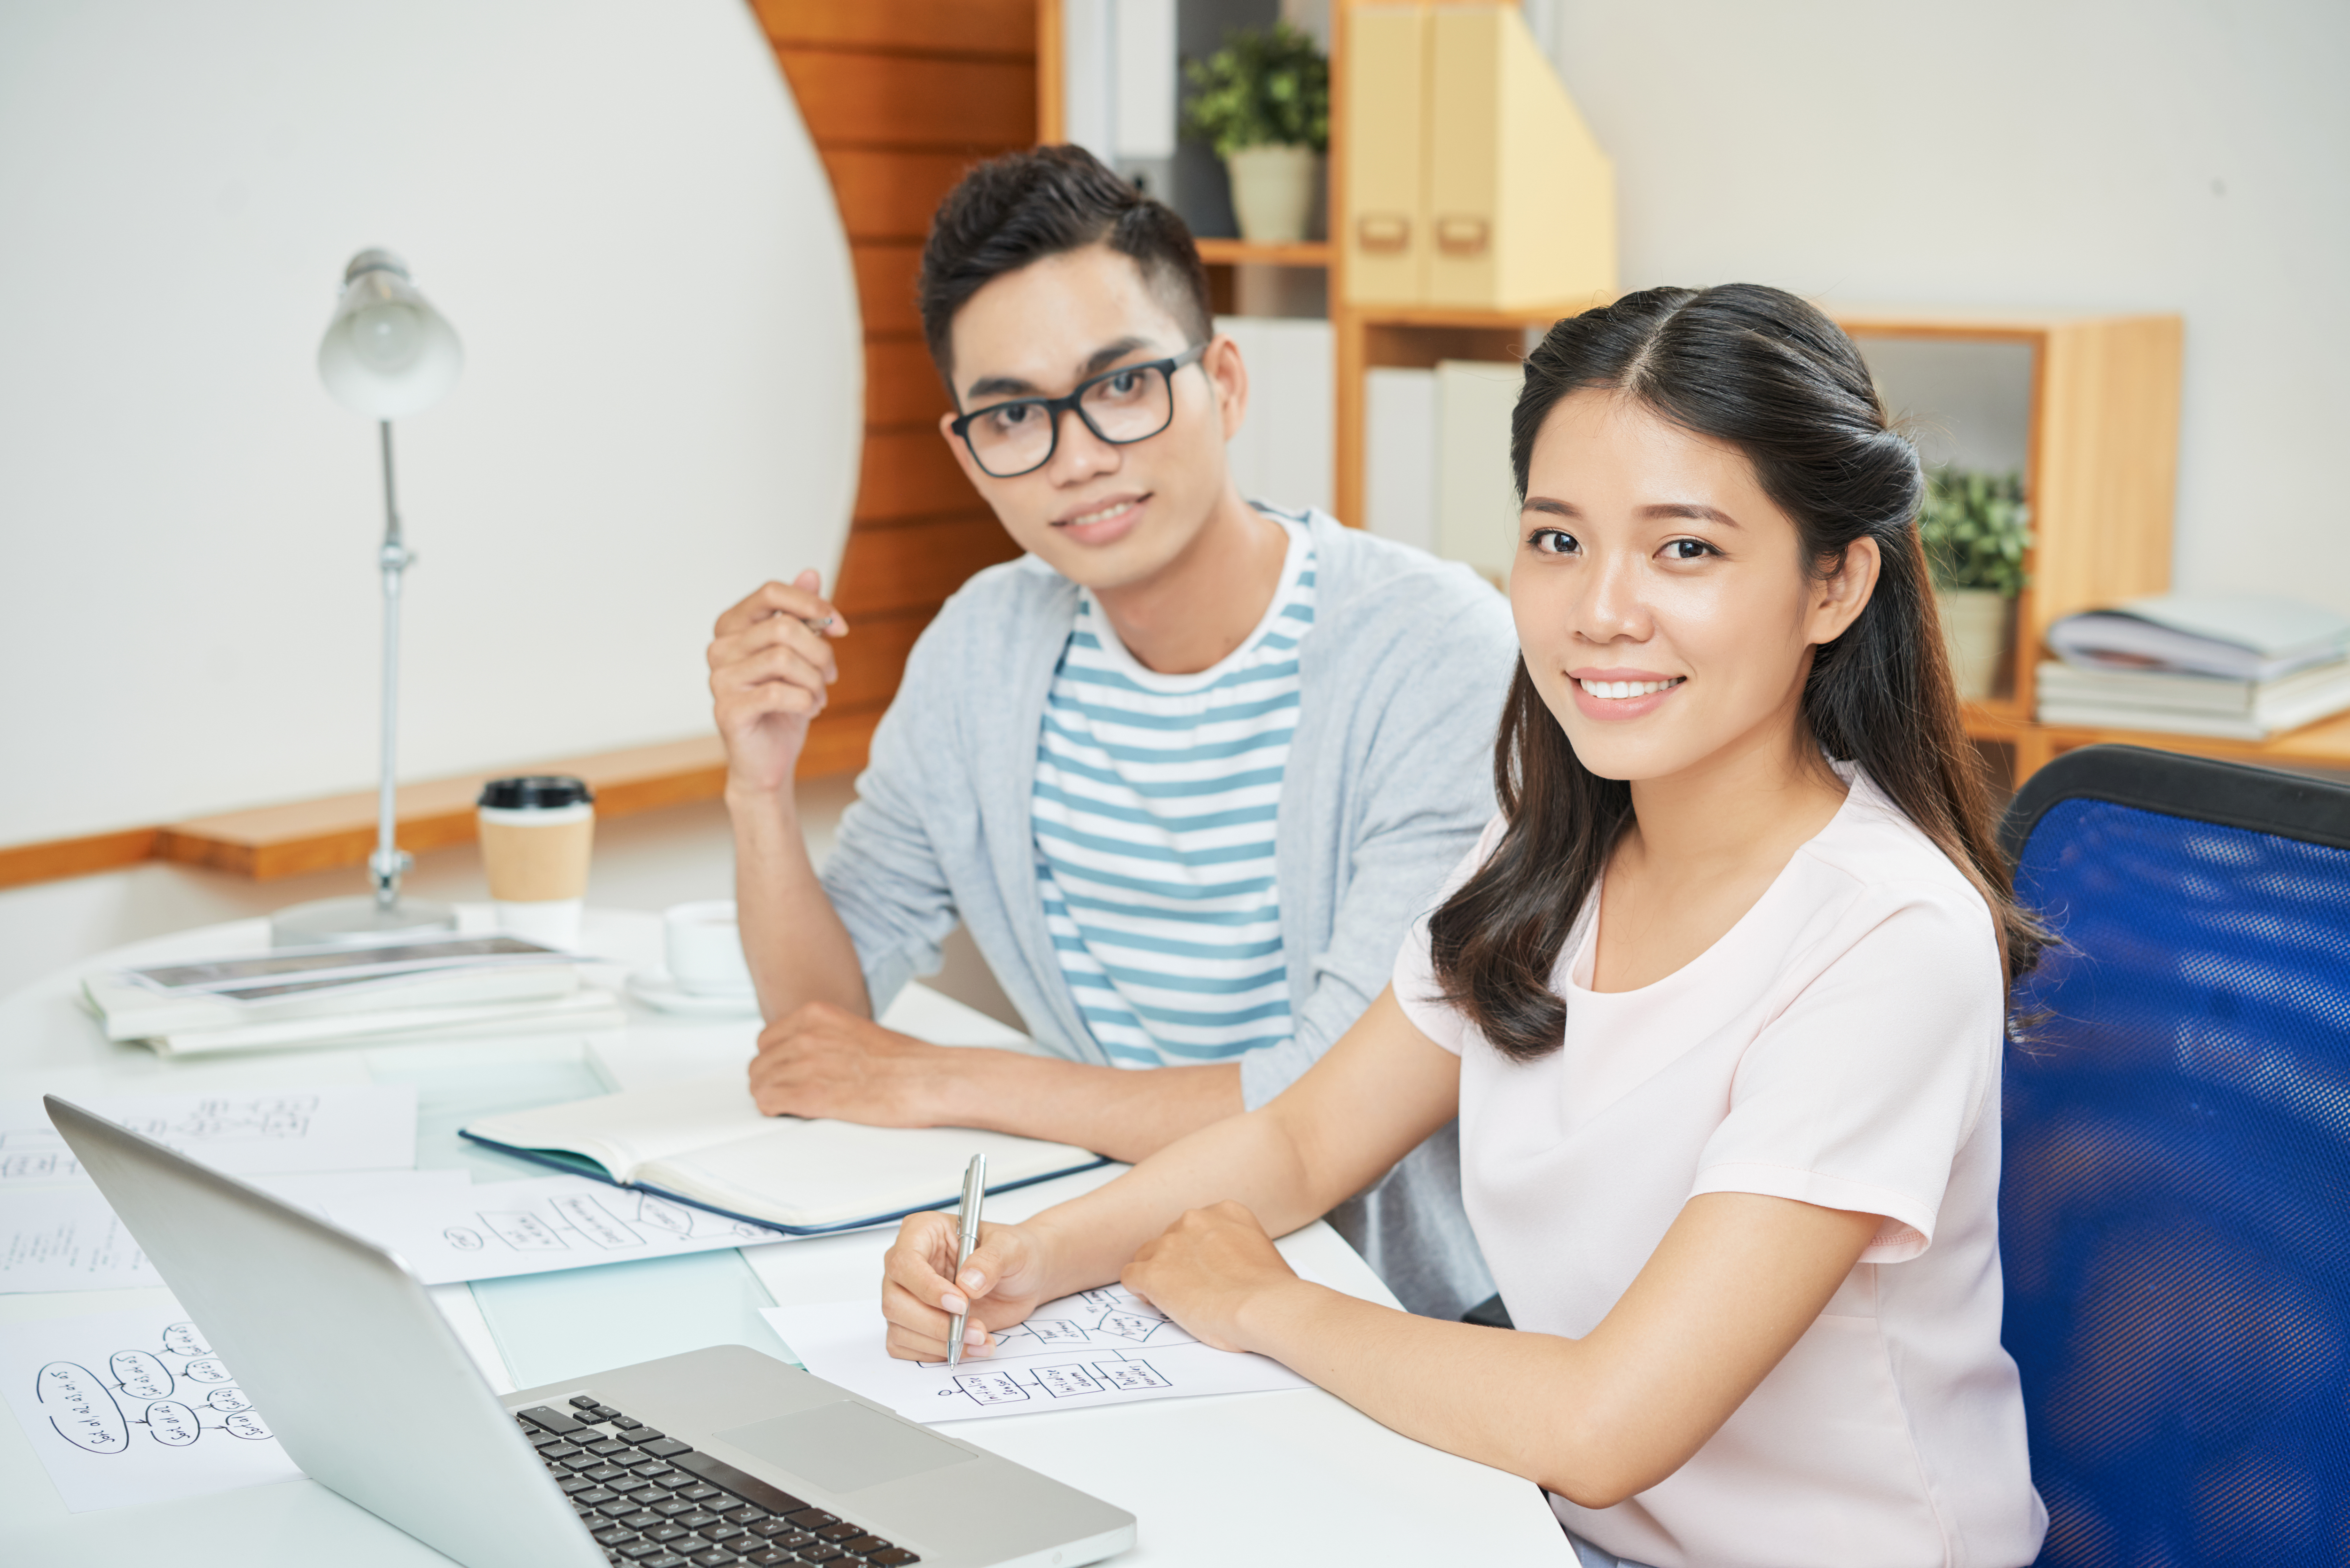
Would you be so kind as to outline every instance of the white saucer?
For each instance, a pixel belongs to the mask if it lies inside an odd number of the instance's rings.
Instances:
[[[756,1017],[759,1013],[758,999],[754,992],[712,994],[687,992],[665,970],[633,971],[627,979],[627,989],[634,998],[660,1012],[682,1014]]]

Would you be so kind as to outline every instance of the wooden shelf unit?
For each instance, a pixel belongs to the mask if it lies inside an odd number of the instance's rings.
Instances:
[[[2183,323],[2176,315],[2112,315],[1827,305],[1829,312],[1854,337],[2025,344],[2032,356],[2025,483],[2037,542],[2027,564],[2032,578],[2013,618],[2009,690],[1967,708],[1968,730],[1980,741],[2011,747],[2016,784],[2059,753],[2088,743],[2124,742],[2286,766],[2350,769],[2350,715],[2257,742],[2126,731],[2042,726],[2032,719],[2033,674],[2048,626],[2068,613],[2169,587]],[[1327,271],[1335,358],[1334,510],[1357,526],[1364,514],[1365,373],[1376,367],[1430,368],[1442,358],[1512,360],[1555,321],[1603,301],[1577,298],[1503,312],[1423,306],[1353,307],[1346,302],[1347,246],[1318,244]],[[1378,0],[1331,0],[1333,136],[1326,158],[1335,223],[1347,174],[1346,66],[1351,11]],[[1059,6],[1039,5],[1040,108],[1038,122],[1049,140],[1060,134]],[[1214,266],[1277,259],[1242,241],[1202,240],[1201,255]],[[1433,5],[1492,3],[1488,0],[1430,0]]]

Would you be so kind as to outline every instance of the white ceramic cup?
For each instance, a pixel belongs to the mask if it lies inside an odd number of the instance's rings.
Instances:
[[[681,991],[699,995],[750,995],[754,986],[742,947],[735,903],[732,900],[704,900],[676,905],[664,911],[665,961],[670,976]]]

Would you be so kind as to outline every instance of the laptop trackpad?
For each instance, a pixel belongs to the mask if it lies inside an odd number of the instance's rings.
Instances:
[[[913,1426],[847,1400],[711,1434],[715,1438],[835,1491],[847,1493],[929,1470],[972,1460],[979,1456]]]

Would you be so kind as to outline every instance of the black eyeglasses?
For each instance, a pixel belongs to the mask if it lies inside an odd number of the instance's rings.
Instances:
[[[1012,400],[959,416],[950,427],[966,444],[978,466],[992,477],[1013,478],[1043,467],[1055,452],[1062,413],[1073,410],[1097,438],[1109,444],[1131,444],[1159,433],[1172,421],[1172,372],[1199,359],[1209,345],[1202,343],[1170,358],[1118,367],[1081,382],[1066,397]]]

